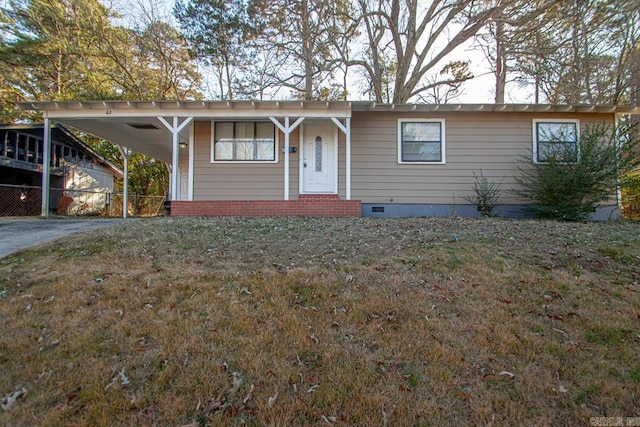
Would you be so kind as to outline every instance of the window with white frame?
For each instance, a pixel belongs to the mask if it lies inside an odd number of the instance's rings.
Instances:
[[[213,161],[267,162],[277,162],[276,151],[275,125],[269,122],[215,122],[213,125]]]
[[[533,154],[535,163],[544,163],[549,162],[552,158],[562,162],[569,163],[578,161],[579,149],[578,143],[579,139],[579,120],[533,120]]]
[[[443,119],[399,119],[398,124],[398,163],[423,164],[445,164],[445,124]]]

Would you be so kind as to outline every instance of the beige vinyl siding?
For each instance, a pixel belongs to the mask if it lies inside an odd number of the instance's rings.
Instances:
[[[195,121],[194,126],[194,200],[198,201],[207,200],[284,200],[284,154],[282,150],[284,143],[284,137],[279,131],[277,151],[278,163],[211,163],[211,121]],[[291,154],[291,183],[290,192],[292,196],[298,194],[297,169],[297,155]],[[297,146],[298,137],[296,131],[291,136],[292,146]]]
[[[337,135],[338,135],[338,177],[338,192],[339,198],[344,199],[346,198],[346,137],[344,133],[338,129]],[[335,126],[331,121],[330,125]]]
[[[517,186],[514,176],[519,174],[519,167],[528,167],[521,160],[526,159],[530,162],[532,158],[532,119],[579,119],[582,127],[589,122],[613,121],[613,115],[599,114],[487,113],[432,113],[428,114],[357,112],[352,116],[352,197],[366,203],[399,203],[454,204],[467,203],[463,197],[472,193],[473,173],[479,174],[481,169],[484,176],[493,181],[502,181],[503,193],[501,203],[518,203],[522,202],[507,191]],[[400,119],[445,119],[446,164],[398,164],[398,121]]]

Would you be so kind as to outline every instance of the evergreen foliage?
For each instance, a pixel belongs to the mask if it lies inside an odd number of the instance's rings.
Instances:
[[[550,155],[548,162],[535,163],[519,168],[521,175],[514,177],[521,187],[512,191],[517,195],[531,202],[526,209],[537,218],[567,221],[579,221],[588,219],[600,203],[615,199],[618,188],[627,186],[626,176],[640,165],[640,157],[636,149],[637,142],[623,136],[630,133],[602,124],[595,124],[583,128],[578,140],[578,160],[574,162],[565,162],[561,159],[571,158],[572,153],[557,152]],[[523,159],[523,162],[531,163],[531,159]]]

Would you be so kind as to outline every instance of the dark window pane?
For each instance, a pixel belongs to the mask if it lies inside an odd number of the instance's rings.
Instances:
[[[402,131],[402,162],[438,162],[442,161],[442,150],[441,123],[437,122],[403,122],[401,127]]]
[[[557,161],[568,162],[573,162],[577,161],[578,148],[577,139],[577,124],[573,122],[537,122],[536,127],[537,149],[536,158],[538,162],[547,162],[554,157]]]

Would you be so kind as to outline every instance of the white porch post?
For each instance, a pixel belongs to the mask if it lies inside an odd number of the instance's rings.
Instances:
[[[177,200],[178,198],[179,167],[179,137],[178,132],[175,131],[178,125],[178,118],[174,116],[173,120],[172,139],[172,162],[171,185],[171,200]]]
[[[43,146],[43,154],[42,158],[43,162],[42,176],[41,203],[41,217],[49,217],[50,187],[50,168],[51,146],[51,134],[50,121],[46,116],[44,119]]]
[[[288,116],[284,118],[285,123],[284,126],[274,117],[270,117],[270,119],[278,129],[279,129],[284,133],[285,139],[285,144],[284,148],[285,152],[284,163],[284,200],[290,200],[290,178],[289,180],[290,172],[290,167],[289,163],[290,155],[289,151],[290,141],[290,133],[297,128],[304,119],[304,117],[299,118],[290,126],[290,119]]]
[[[351,201],[351,138],[350,119],[349,116],[346,120],[346,134],[345,132],[346,138],[346,199]]]
[[[188,191],[187,200],[191,201],[193,200],[194,180],[194,162],[195,146],[194,148],[195,140],[195,127],[191,125],[189,133],[189,140],[188,153],[189,157],[188,161],[189,165],[188,174]]]
[[[129,160],[132,154],[132,151],[126,147],[120,147],[121,152],[124,158],[124,174],[123,197],[123,206],[122,217],[127,219],[128,213],[128,192],[129,164]]]
[[[290,133],[288,130],[285,134],[285,145],[284,168],[284,200],[290,200],[290,164],[289,166],[290,158],[290,154],[289,150],[290,144]],[[285,128],[289,130],[289,117],[285,117]]]
[[[171,200],[177,200],[179,172],[179,134],[193,119],[193,117],[187,117],[180,125],[178,117],[173,117],[173,125],[169,124],[163,117],[158,117],[158,118],[172,134],[172,152],[171,183],[170,190]]]
[[[344,126],[336,117],[331,119],[341,131],[345,134],[346,152],[346,168],[345,175],[346,173],[345,185],[346,187],[345,192],[346,200],[351,200],[351,139],[350,118],[346,117]]]

